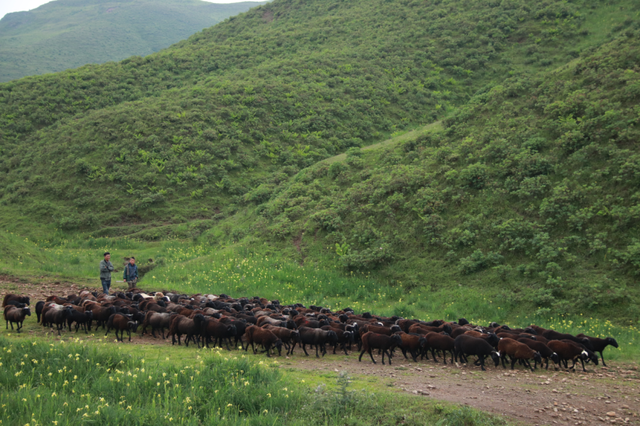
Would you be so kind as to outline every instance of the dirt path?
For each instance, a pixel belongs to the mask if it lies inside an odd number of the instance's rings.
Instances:
[[[455,403],[468,405],[486,411],[507,416],[528,424],[592,425],[597,424],[640,424],[640,375],[636,366],[610,364],[609,368],[589,366],[588,373],[577,372],[554,371],[552,367],[547,371],[528,372],[522,369],[511,370],[489,367],[483,373],[478,367],[455,364],[436,364],[432,360],[415,363],[404,360],[401,354],[395,357],[392,365],[381,366],[378,356],[376,366],[364,356],[362,362],[358,362],[356,354],[319,360],[312,358],[303,359],[298,355],[294,356],[291,363],[284,362],[285,367],[323,372],[330,371],[346,371],[351,375],[380,377],[389,386],[406,392]]]
[[[286,369],[303,370],[321,373],[345,371],[352,376],[365,377],[374,377],[390,388],[434,399],[468,405],[481,410],[506,416],[520,422],[533,425],[578,425],[619,424],[640,425],[640,372],[635,364],[622,364],[611,361],[607,367],[589,365],[585,374],[577,367],[577,372],[555,371],[552,366],[548,371],[538,370],[533,373],[524,370],[520,367],[513,371],[490,366],[485,373],[475,366],[436,363],[432,360],[415,363],[406,360],[398,352],[391,365],[381,365],[379,356],[374,356],[379,363],[374,365],[366,355],[358,362],[357,353],[326,356],[317,360],[314,356],[306,357],[300,349],[292,357],[280,357],[281,368]],[[39,284],[25,283],[9,277],[0,277],[0,296],[12,292],[29,295],[34,303],[52,294],[63,295],[74,293],[86,288],[72,283],[56,282],[46,282]],[[170,345],[170,342],[146,336],[136,336],[131,343],[139,345]],[[30,334],[44,335],[45,331],[37,327],[34,320],[25,322],[25,331]],[[78,334],[81,339],[92,340],[103,337],[102,332],[95,332],[95,337]]]

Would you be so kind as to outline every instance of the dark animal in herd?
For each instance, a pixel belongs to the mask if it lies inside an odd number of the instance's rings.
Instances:
[[[135,321],[131,321],[131,318],[129,316],[122,314],[112,314],[107,321],[107,330],[105,334],[108,334],[111,329],[115,329],[116,339],[123,342],[124,331],[126,331],[128,335],[129,341],[131,341],[131,332],[137,332],[138,323]],[[118,337],[118,332],[120,332],[120,337]]]
[[[464,334],[457,337],[454,342],[454,349],[456,356],[460,358],[462,362],[468,362],[467,357],[471,355],[477,356],[476,365],[480,365],[482,370],[484,371],[484,360],[488,357],[492,358],[497,368],[500,361],[500,353],[484,339]]]
[[[6,328],[8,329],[10,323],[12,331],[14,329],[13,324],[16,323],[16,331],[19,333],[23,325],[24,320],[26,316],[31,316],[31,312],[29,307],[21,307],[9,305],[6,305],[4,311],[4,316],[6,323]]]
[[[362,356],[366,351],[375,365],[376,362],[372,354],[372,349],[378,349],[382,351],[382,363],[384,366],[384,357],[386,353],[387,355],[390,366],[392,354],[394,348],[402,345],[402,339],[398,334],[391,335],[387,335],[371,332],[367,332],[362,337],[362,349],[358,359],[361,361]]]
[[[357,316],[350,307],[337,312],[317,306],[306,307],[301,304],[281,306],[279,301],[255,297],[234,299],[226,295],[185,295],[170,293],[145,293],[136,288],[135,293],[119,293],[110,297],[86,291],[64,297],[52,295],[35,304],[36,320],[45,327],[54,327],[59,335],[66,328],[90,332],[93,323],[109,332],[115,329],[117,341],[123,341],[125,331],[130,339],[141,323],[143,335],[150,326],[154,339],[158,331],[165,340],[165,331],[179,346],[184,335],[185,346],[192,342],[199,346],[226,346],[230,351],[232,343],[247,350],[250,344],[255,354],[258,345],[268,357],[276,350],[280,356],[283,345],[287,355],[292,355],[297,344],[308,357],[307,346],[315,349],[316,357],[326,356],[328,345],[333,347],[333,354],[339,348],[347,355],[353,344],[358,344],[359,362],[366,352],[375,364],[374,349],[391,363],[396,349],[400,349],[405,358],[418,362],[418,357],[429,360],[429,351],[435,363],[441,354],[444,363],[458,361],[467,363],[469,356],[476,356],[475,364],[485,371],[485,360],[491,357],[496,367],[502,361],[504,369],[508,359],[513,370],[518,363],[532,370],[544,364],[548,370],[550,360],[557,366],[574,369],[579,359],[585,372],[586,361],[598,365],[599,355],[605,365],[603,351],[608,346],[619,347],[613,337],[599,338],[580,334],[576,336],[532,325],[520,330],[493,323],[486,327],[470,324],[464,317],[453,323],[441,320],[425,321],[395,317],[379,317],[367,312]],[[29,297],[8,293],[3,299],[4,315],[7,329],[15,324],[20,333],[25,318],[31,314]]]

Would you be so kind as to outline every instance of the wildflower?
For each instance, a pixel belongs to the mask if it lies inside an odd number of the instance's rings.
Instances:
[[[228,406],[226,407],[232,407],[232,404],[230,403],[226,405]]]
[[[268,410],[266,408],[263,412],[263,414],[268,414]]]

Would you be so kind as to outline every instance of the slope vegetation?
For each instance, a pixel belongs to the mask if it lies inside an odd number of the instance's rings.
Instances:
[[[535,73],[564,64],[579,54],[580,44],[589,42],[585,6],[594,2],[567,3],[559,0],[535,3],[514,0],[497,4],[492,1],[468,2],[379,1],[312,1],[278,0],[206,30],[158,54],[39,77],[32,77],[0,85],[0,178],[5,184],[0,194],[0,224],[26,228],[53,221],[58,229],[132,234],[144,227],[157,227],[189,220],[215,220],[221,213],[233,212],[249,191],[261,187],[258,199],[268,199],[271,189],[301,169],[352,147],[374,143],[407,126],[431,123],[467,101],[476,91],[495,85],[511,72]],[[587,13],[593,18],[614,7],[603,4]],[[623,20],[618,12],[606,24]]]
[[[81,66],[90,63],[101,63],[121,60],[130,56],[154,53],[226,18],[243,12],[264,2],[248,2],[229,4],[214,4],[196,0],[125,1],[69,0],[55,0],[31,11],[6,14],[0,21],[0,83],[30,75],[44,74]]]
[[[254,236],[279,243],[292,256],[327,261],[353,271],[375,271],[408,288],[428,286],[435,291],[461,286],[484,287],[485,294],[495,294],[507,305],[523,305],[538,313],[595,312],[621,318],[638,318],[640,259],[640,155],[637,142],[640,138],[640,31],[635,23],[617,38],[585,53],[566,66],[538,77],[515,73],[501,84],[480,92],[444,122],[444,129],[377,150],[350,149],[345,160],[307,168],[273,190],[273,195],[253,209],[250,221],[238,214],[231,236]],[[260,187],[244,196],[250,207],[261,192]],[[225,239],[220,233],[211,232],[211,239]]]

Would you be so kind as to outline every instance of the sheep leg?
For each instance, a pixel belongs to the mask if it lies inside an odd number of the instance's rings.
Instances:
[[[304,352],[306,356],[310,356],[309,355],[306,350],[306,344],[304,343],[302,343],[302,347]]]
[[[436,357],[435,350],[434,348],[431,348],[432,357],[434,361],[435,362],[437,363],[438,362]]]
[[[512,357],[511,362],[511,369],[514,370],[515,362],[516,364],[517,359]]]
[[[345,355],[349,355],[346,348],[346,346],[343,342],[342,347],[343,351],[344,350]]]
[[[316,353],[316,357],[319,358],[318,347],[320,345],[315,345]]]
[[[384,357],[386,352],[388,352],[384,349],[379,349],[379,353],[380,351],[382,354],[382,365],[385,365]],[[389,364],[391,364],[391,360],[389,356],[388,358]]]
[[[407,353],[406,355],[406,350],[403,348],[401,348],[401,350],[406,360],[407,359],[408,361]]]
[[[524,359],[526,360],[524,360],[529,369],[533,372],[534,370],[535,369],[531,367],[530,362],[531,361]]]
[[[486,371],[484,364],[484,356],[480,356],[479,358],[480,364],[482,371]]]
[[[602,359],[603,366],[606,366],[605,360],[604,359],[603,352],[601,351],[599,351],[600,355]]]
[[[585,368],[585,364],[583,359],[581,357],[580,360],[582,364],[583,372],[587,372],[587,370]]]
[[[376,364],[376,362],[372,355],[372,351],[370,347],[368,350],[368,354],[369,354],[373,363]]]

